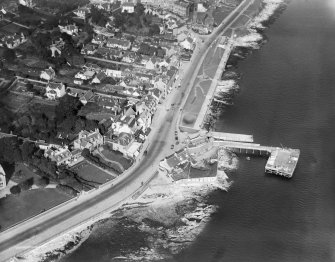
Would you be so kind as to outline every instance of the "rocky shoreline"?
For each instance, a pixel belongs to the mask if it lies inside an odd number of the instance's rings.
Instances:
[[[163,185],[165,186],[151,185],[136,202],[130,203],[102,218],[98,221],[92,221],[74,230],[56,238],[48,243],[24,255],[25,261],[76,261],[80,260],[80,249],[87,250],[84,254],[88,254],[91,248],[95,255],[95,261],[100,261],[99,256],[108,256],[109,261],[157,261],[170,258],[179,253],[186,247],[193,243],[216,211],[217,206],[206,202],[206,196],[218,190],[228,190],[229,185],[220,189],[220,186],[207,184],[197,187],[183,187],[176,185]],[[231,68],[236,67],[238,61],[245,58],[253,49],[259,49],[265,38],[262,31],[275,20],[279,13],[286,9],[285,0],[263,0],[264,7],[260,13],[248,26],[249,34],[239,37],[236,41],[235,48],[228,64]],[[222,77],[222,88],[217,90],[216,98],[224,100],[226,104],[212,106],[213,111],[212,116],[214,120],[220,114],[224,111],[224,107],[230,106],[230,102],[239,89],[237,82],[239,75],[233,70],[227,70]],[[98,242],[107,250],[107,254],[99,254],[99,250],[93,251]]]
[[[262,5],[262,9],[258,15],[247,24],[243,34],[236,38],[234,44],[234,48],[231,55],[228,60],[226,69],[221,78],[222,80],[215,93],[210,112],[206,117],[205,126],[207,130],[215,130],[215,124],[217,120],[225,111],[228,107],[233,105],[233,100],[239,89],[238,80],[240,76],[235,70],[240,60],[244,59],[255,50],[260,49],[262,45],[266,43],[267,39],[263,31],[271,25],[287,7],[288,0],[263,0]]]

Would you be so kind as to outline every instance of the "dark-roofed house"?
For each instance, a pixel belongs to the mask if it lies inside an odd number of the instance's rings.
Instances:
[[[94,93],[90,90],[88,91],[86,91],[85,94],[81,95],[79,99],[80,99],[80,102],[84,105],[88,103],[88,101],[89,101],[94,97]]]
[[[90,152],[91,152],[104,144],[104,140],[98,129],[94,129],[96,130],[90,132],[85,130],[83,130],[78,134],[78,138],[74,141],[74,149],[78,149],[82,150],[86,148],[90,150]]]
[[[91,55],[95,54],[97,50],[97,46],[92,44],[87,44],[82,48],[81,53],[81,54],[90,55]]]
[[[130,49],[131,45],[131,43],[130,41],[116,38],[108,38],[106,46],[109,47],[114,48],[118,48],[123,50],[127,50]]]
[[[93,84],[100,84],[103,80],[107,78],[106,74],[104,72],[100,72],[97,74],[96,75],[92,81]]]

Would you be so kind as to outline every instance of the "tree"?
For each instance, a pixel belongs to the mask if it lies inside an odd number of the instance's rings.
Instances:
[[[135,7],[135,13],[138,17],[143,15],[145,10],[145,8],[143,4],[139,3],[137,3]]]
[[[5,47],[5,49],[3,53],[3,56],[5,60],[9,63],[13,63],[15,61],[16,57],[15,51],[12,49],[8,49],[10,48]]]
[[[34,143],[25,141],[21,146],[21,150],[22,158],[23,161],[27,162],[31,160],[31,157],[37,149]]]
[[[149,33],[151,35],[155,35],[160,34],[160,29],[158,25],[156,24],[154,24],[150,26]]]
[[[17,185],[14,186],[10,188],[10,192],[15,195],[19,194],[21,191],[20,187]]]
[[[33,184],[33,178],[30,178],[26,180],[18,184],[18,185],[22,191],[26,191],[30,189],[31,189],[31,188]]]
[[[36,186],[41,187],[45,187],[49,184],[50,180],[48,177],[43,176],[43,177],[36,179],[36,183],[35,181]]]

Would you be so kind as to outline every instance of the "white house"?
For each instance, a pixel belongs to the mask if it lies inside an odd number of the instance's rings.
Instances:
[[[42,71],[40,75],[40,78],[45,80],[50,81],[54,79],[56,74],[55,73],[55,72],[52,67],[50,67],[47,69]]]
[[[0,190],[5,188],[7,184],[6,183],[6,175],[4,170],[2,166],[0,164]]]
[[[194,48],[194,42],[192,38],[189,37],[187,38],[182,42],[180,43],[181,47],[182,47],[187,50],[193,50]]]
[[[13,49],[20,45],[21,44],[27,41],[27,40],[23,33],[21,33],[21,35],[16,34],[14,35],[7,36],[4,40],[5,43],[8,48]]]
[[[49,99],[53,99],[53,100],[60,97],[64,96],[66,94],[65,85],[63,83],[59,83],[49,82],[46,88],[46,95]]]
[[[124,13],[125,12],[130,13],[134,13],[135,9],[135,5],[134,3],[130,3],[126,2],[122,4],[122,11],[120,12]]]
[[[75,78],[83,80],[87,80],[92,79],[95,74],[95,71],[87,70],[83,72],[78,72],[75,76]]]
[[[148,70],[154,70],[156,65],[156,63],[155,59],[151,58],[145,65],[145,68]]]
[[[131,45],[131,43],[130,41],[116,38],[108,38],[106,45],[108,47],[114,48],[118,48],[123,50],[127,50],[130,49]]]
[[[77,34],[78,34],[78,30],[79,31],[77,26],[74,23],[73,25],[69,25],[63,26],[59,25],[60,31],[72,36],[72,35]]]
[[[110,77],[117,78],[122,78],[122,71],[120,70],[115,70],[106,68],[105,71],[106,75]]]
[[[159,90],[163,93],[163,96],[166,96],[167,94],[167,84],[161,79],[163,78],[159,78],[159,80],[154,82],[154,88],[158,89]]]
[[[19,0],[19,4],[23,5],[24,6],[30,7],[31,8],[35,6],[35,4],[33,0]]]
[[[80,18],[85,19],[88,14],[90,13],[90,9],[86,7],[81,7],[83,8],[80,8],[74,11],[73,13],[77,15]]]

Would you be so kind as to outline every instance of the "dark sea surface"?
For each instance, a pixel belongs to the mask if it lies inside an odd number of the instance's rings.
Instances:
[[[241,91],[234,100],[235,105],[226,111],[217,124],[217,131],[235,132],[254,135],[255,142],[267,145],[292,147],[301,149],[301,157],[294,177],[289,180],[264,174],[266,158],[253,158],[249,161],[240,156],[240,167],[231,177],[234,183],[228,193],[217,192],[211,196],[211,201],[219,204],[220,208],[196,242],[171,261],[210,262],[222,261],[235,262],[292,262],[297,261],[310,262],[335,261],[335,0],[292,0],[285,12],[265,31],[268,41],[260,50],[255,51],[244,60],[239,62],[237,71],[243,75],[239,81]],[[95,261],[108,261],[102,258],[109,248],[104,244],[106,239],[102,237],[94,241],[90,249],[88,242],[63,261],[90,261],[89,257],[96,257]]]
[[[239,170],[231,176],[235,183],[227,194],[215,194],[212,198],[221,206],[218,212],[194,245],[176,257],[174,261],[229,261],[282,262],[299,261],[324,262],[335,261],[335,1],[327,0],[292,0],[285,11],[265,33],[269,41],[260,50],[255,51],[244,60],[239,62],[237,71],[242,74],[240,82],[241,91],[234,100],[235,105],[226,111],[217,124],[217,131],[235,132],[254,135],[255,142],[267,145],[292,147],[301,149],[301,157],[294,177],[290,180],[264,174],[265,159],[253,158],[249,162],[242,156]]]

